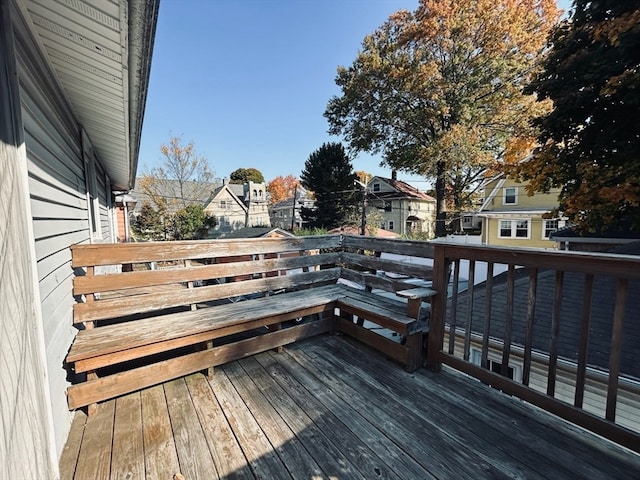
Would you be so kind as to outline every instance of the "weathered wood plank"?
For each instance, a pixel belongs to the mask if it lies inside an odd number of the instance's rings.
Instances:
[[[110,477],[112,480],[119,479],[143,478],[145,474],[145,469],[143,451],[143,437],[141,400],[139,391],[116,399],[114,428],[113,433],[113,444],[111,460],[111,473]]]
[[[331,265],[338,261],[338,253],[328,253],[330,254],[309,255],[298,257],[285,257],[255,261],[241,261],[233,263],[223,263],[208,265],[199,265],[192,263],[189,267],[163,270],[137,271],[100,275],[75,276],[74,281],[74,295],[80,295],[88,293],[103,292],[171,284],[255,274],[281,270],[286,270],[311,267],[319,265]]]
[[[145,470],[147,479],[171,479],[175,474],[180,472],[180,468],[163,386],[159,385],[144,390],[140,393],[143,419],[143,435]]]
[[[271,355],[271,359],[275,362],[305,388],[319,402],[367,445],[373,446],[379,455],[383,455],[384,461],[396,474],[405,479],[430,479],[435,478],[399,445],[391,441],[384,433],[380,424],[371,423],[361,416],[359,405],[349,402],[344,402],[316,378],[317,368],[306,368],[295,360],[287,348],[284,355]],[[302,349],[294,349],[296,353],[304,354]]]
[[[274,451],[272,446],[267,437],[224,372],[224,368],[209,381],[216,398],[222,408],[227,419],[255,477],[267,479],[293,478]]]
[[[555,271],[554,295],[551,328],[551,340],[549,350],[548,372],[547,381],[547,395],[553,397],[555,393],[558,355],[558,347],[560,324],[560,315],[562,298],[564,271]]]
[[[215,479],[219,478],[201,425],[190,398],[184,379],[177,379],[165,384],[164,387],[168,409],[180,467],[180,472],[185,478],[204,479]]]
[[[336,350],[337,345],[328,344],[327,355],[333,355],[355,374],[362,369],[374,384],[383,385],[387,391],[392,391],[405,408],[437,424],[447,425],[448,430],[458,438],[464,438],[482,454],[495,453],[501,463],[511,470],[514,478],[549,478],[581,476],[590,469],[581,466],[574,468],[573,463],[567,456],[557,459],[554,450],[543,431],[531,432],[522,427],[531,420],[519,417],[518,428],[512,428],[513,422],[509,408],[505,408],[504,399],[492,391],[480,396],[480,386],[469,382],[461,392],[448,383],[458,376],[437,374],[423,370],[416,373],[411,382],[406,381],[392,365],[375,355],[363,356],[360,348],[352,342],[341,342],[340,351]],[[567,452],[560,451],[561,456]]]
[[[366,372],[353,369],[332,355],[326,355],[324,348],[316,348],[312,346],[302,354],[296,354],[300,350],[294,346],[287,351],[300,363],[310,369],[314,369],[315,375],[329,387],[337,397],[346,402],[361,406],[359,414],[375,425],[384,425],[384,433],[389,439],[402,445],[407,453],[433,475],[439,478],[476,478],[480,471],[485,478],[511,478],[485,459],[474,449],[463,443],[456,437],[447,432],[448,425],[421,416],[413,409],[406,409],[395,394],[389,394],[385,386],[376,382],[368,381]],[[456,462],[451,461],[451,452],[456,452]],[[320,343],[327,339],[319,338]]]
[[[259,389],[252,379],[258,375],[266,375],[266,372],[254,371],[247,373],[236,361],[223,367],[225,373],[243,399],[247,407],[293,478],[320,478],[326,475],[315,460],[310,452],[306,450],[303,444],[296,436],[296,432],[291,429],[270,402],[278,402],[276,398],[267,391]]]
[[[615,421],[617,399],[620,368],[620,361],[622,346],[622,340],[628,284],[628,279],[620,278],[617,283],[615,306],[611,340],[610,356],[609,361],[609,375],[607,389],[606,411],[605,416],[607,420]]]
[[[201,374],[194,374],[185,378],[194,407],[199,419],[218,473],[219,477],[228,480],[250,478],[252,474],[245,457],[219,403],[216,399],[207,380]]]
[[[582,408],[583,404],[585,385],[590,332],[591,316],[591,309],[594,275],[590,274],[585,276],[585,280],[583,292],[583,299],[581,321],[581,329],[578,352],[575,393],[574,396],[574,407]]]
[[[434,246],[428,242],[421,241],[394,239],[392,240],[373,237],[345,235],[342,242],[343,247],[348,248],[361,249],[384,252],[408,256],[433,258],[434,252]]]
[[[358,454],[371,455],[364,451],[358,439],[347,435],[343,428],[333,422],[333,416],[305,391],[299,394],[294,384],[288,381],[288,376],[281,371],[271,369],[272,361],[268,355],[247,359],[241,363],[246,373],[271,401],[273,406],[301,441],[307,445],[315,445],[312,454],[325,471],[328,478],[353,479],[367,478],[358,468]]]
[[[162,291],[138,297],[123,297],[98,301],[91,303],[78,303],[74,305],[74,323],[122,317],[129,315],[139,314],[197,303],[202,303],[226,298],[252,294],[272,290],[299,288],[309,285],[315,285],[322,282],[336,280],[339,276],[340,268],[330,269],[284,276],[253,280],[201,287],[190,290]]]
[[[537,251],[529,248],[503,247],[491,246],[457,245],[452,244],[437,244],[436,249],[442,249],[445,257],[451,259],[459,258],[484,262],[493,262],[497,264],[512,264],[524,267],[534,267],[540,269],[556,270],[560,264],[564,272],[579,272],[588,274],[596,272],[600,275],[619,277],[630,279],[640,279],[640,260],[638,256],[584,252],[575,252],[544,250]]]
[[[420,331],[422,326],[417,320],[409,317],[404,314],[400,314],[394,311],[383,308],[375,308],[369,303],[347,296],[338,299],[337,304],[338,308],[352,314],[358,315],[360,317],[371,321],[403,335],[408,335]]]
[[[245,239],[228,239],[195,241],[156,242],[113,244],[107,247],[103,244],[97,245],[75,245],[71,247],[73,254],[73,268],[79,267],[160,261],[165,261],[189,259],[193,260],[209,258],[251,255],[335,248],[339,246],[340,236],[311,236],[309,237]]]
[[[354,282],[369,288],[369,292],[372,289],[379,289],[394,293],[397,291],[409,289],[415,287],[415,285],[405,281],[390,278],[368,273],[358,272],[358,271],[343,267],[339,277]]]
[[[331,331],[333,319],[323,319],[312,323],[295,326],[275,332],[264,334],[258,337],[244,340],[225,345],[136,368],[70,386],[67,391],[67,399],[71,410],[96,402],[111,398],[196,372],[269,349],[288,344],[307,337]]]
[[[59,463],[60,467],[60,480],[73,480],[83,438],[84,429],[87,419],[86,413],[80,411],[76,411],[70,429],[69,434],[62,451]]]
[[[377,271],[389,272],[410,277],[420,278],[426,280],[432,280],[432,275],[433,267],[426,265],[419,265],[384,259],[374,256],[350,253],[345,252],[341,252],[339,258],[341,263],[348,264],[350,268],[357,266]]]
[[[384,337],[376,333],[343,318],[339,318],[337,321],[338,330],[370,346],[383,354],[400,363],[406,366],[408,359],[408,352],[405,346]]]
[[[110,474],[112,441],[104,442],[105,438],[112,439],[115,408],[115,401],[112,400],[103,404],[99,405],[95,414],[88,417],[86,422],[84,434],[74,478],[79,479],[94,479],[96,480],[109,479]]]
[[[217,306],[212,308],[177,313],[119,324],[103,326],[97,329],[80,331],[67,357],[68,363],[151,344],[215,331],[219,331],[219,335],[226,335],[309,314],[316,313],[331,309],[335,300],[344,294],[340,288],[328,287],[298,292]],[[209,337],[194,337],[194,343],[217,337],[213,335]]]

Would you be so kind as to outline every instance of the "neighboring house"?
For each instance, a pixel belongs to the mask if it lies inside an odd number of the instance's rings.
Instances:
[[[158,8],[157,0],[114,0],[107,2],[70,1],[0,0],[0,207],[0,329],[0,352],[2,371],[0,378],[0,413],[2,420],[0,467],[3,479],[58,479],[58,459],[67,438],[72,418],[65,395],[72,373],[65,369],[65,358],[76,333],[72,320],[73,292],[70,244],[115,242],[114,195],[130,190],[134,183]]]
[[[393,174],[391,178],[387,178],[376,176],[369,181],[367,187],[367,213],[380,212],[383,218],[379,227],[401,235],[424,234],[430,237],[434,237],[435,217],[435,199],[405,182],[397,180]]]
[[[514,246],[545,248],[556,248],[555,242],[550,237],[552,233],[564,226],[566,219],[562,218],[547,219],[542,217],[558,206],[557,194],[549,193],[537,193],[529,197],[526,192],[526,183],[520,183],[500,175],[487,181],[484,187],[484,200],[480,208],[474,215],[482,219],[482,243],[488,245]],[[474,221],[472,216],[466,215],[463,219],[463,226]]]
[[[315,201],[306,194],[306,192],[302,192],[296,197],[295,204],[295,217],[294,214],[294,201],[293,197],[284,200],[269,206],[269,213],[271,225],[277,227],[291,230],[293,224],[294,229],[304,228],[304,221],[301,216],[301,209],[304,208],[310,209],[314,207]]]
[[[602,417],[606,405],[608,379],[605,373],[609,368],[612,328],[617,287],[615,278],[597,274],[594,279],[591,307],[588,356],[587,388],[585,392],[584,409]],[[583,293],[585,275],[566,271],[563,280],[563,290],[558,338],[558,365],[556,397],[572,405],[575,390],[578,343],[581,334]],[[640,324],[626,321],[620,356],[620,372],[616,422],[640,432],[640,417],[636,414],[640,401],[640,354],[638,347],[640,340]],[[551,300],[536,302],[533,321],[531,387],[544,393],[547,387],[547,376],[554,303],[555,271],[538,271],[536,297]],[[513,292],[510,359],[508,367],[509,376],[518,382],[522,382],[529,289],[529,269],[518,268],[515,272]],[[462,357],[469,304],[473,309],[470,360],[479,365],[481,360],[483,324],[479,319],[484,318],[486,301],[486,283],[482,282],[474,287],[473,302],[469,302],[469,290],[461,291],[457,302],[455,355]],[[500,373],[508,297],[507,272],[493,277],[491,304],[489,367],[494,372]],[[636,317],[640,307],[640,296],[628,296],[625,309],[625,318],[630,320]],[[640,254],[640,241],[611,252],[623,255]],[[629,291],[637,291],[638,281],[629,281]],[[451,310],[447,321],[451,323]]]
[[[266,183],[246,182],[242,184],[235,184],[229,183],[228,179],[224,179],[223,185],[214,190],[205,208],[205,212],[216,218],[217,223],[211,233],[214,237],[222,233],[247,227],[269,227],[270,223],[266,195]]]
[[[226,239],[237,238],[286,238],[295,237],[292,233],[276,227],[244,227],[228,232],[220,233],[216,238]]]
[[[146,181],[153,183],[148,187],[157,197],[163,199],[169,213],[174,213],[188,204],[200,204],[206,206],[213,192],[223,183],[218,179],[212,182],[199,182],[191,181],[181,182],[172,179],[144,178],[139,177],[136,180],[135,188],[128,193],[137,201],[133,214],[137,216],[145,203],[149,203],[153,208],[157,210],[158,206],[152,197],[145,192],[142,187],[142,183]]]

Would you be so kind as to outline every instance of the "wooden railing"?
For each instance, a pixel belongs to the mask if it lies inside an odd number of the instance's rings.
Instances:
[[[474,377],[508,394],[513,395],[636,451],[640,451],[638,410],[640,402],[640,258],[636,256],[514,249],[434,243],[434,273],[433,288],[439,293],[433,301],[428,343],[427,365],[436,371],[444,364]],[[617,418],[622,395],[629,415]],[[483,271],[483,279],[478,278],[478,271]]]

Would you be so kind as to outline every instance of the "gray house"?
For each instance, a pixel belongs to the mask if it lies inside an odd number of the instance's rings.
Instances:
[[[70,374],[64,367],[64,359],[76,332],[72,326],[72,274],[69,246],[76,243],[115,242],[114,193],[128,191],[134,183],[159,0],[0,0],[0,243],[2,250],[0,257],[0,413],[2,417],[2,437],[0,441],[0,470],[2,478],[58,478],[58,459],[68,433],[72,417],[64,397]]]

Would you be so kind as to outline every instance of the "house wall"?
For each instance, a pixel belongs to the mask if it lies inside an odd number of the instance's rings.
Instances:
[[[485,188],[485,198],[495,191],[495,194],[485,207],[488,210],[513,210],[536,209],[546,209],[550,210],[558,205],[558,201],[557,194],[551,193],[536,193],[529,197],[526,192],[526,183],[522,183],[509,179],[501,179],[490,181]],[[506,204],[504,201],[504,190],[511,187],[517,188],[517,199],[515,204]]]
[[[541,216],[528,214],[524,214],[516,218],[530,221],[530,238],[500,238],[499,235],[500,218],[487,217],[483,218],[483,242],[488,245],[494,245],[512,247],[531,247],[540,248],[557,249],[557,243],[551,240],[542,238],[543,232],[544,222]],[[505,219],[517,219],[512,215],[503,217]]]
[[[52,417],[49,400],[38,286],[36,282],[35,253],[32,242],[27,241],[33,234],[30,213],[27,165],[19,106],[19,91],[17,86],[12,20],[15,10],[8,0],[0,0],[0,229],[0,351],[2,371],[0,377],[0,416],[2,423],[0,434],[0,477],[8,479],[48,479],[57,477],[57,459],[53,441]]]
[[[215,216],[217,220],[217,224],[213,231],[227,232],[233,230],[246,227],[246,212],[243,206],[239,204],[236,198],[224,188],[216,197],[216,198],[205,207],[204,211],[210,215]],[[226,226],[221,219],[227,217],[230,223]],[[227,202],[225,208],[220,207],[220,202]]]
[[[31,32],[29,23],[16,11],[14,28],[15,32],[20,101],[25,140],[37,281],[40,296],[50,398],[54,421],[55,443],[58,455],[65,442],[72,416],[68,410],[65,391],[71,377],[64,366],[64,360],[76,332],[72,324],[72,308],[73,302],[70,245],[95,241],[110,241],[115,238],[111,218],[110,185],[77,119],[68,105]],[[94,222],[90,222],[90,211],[95,214]],[[89,196],[88,189],[93,191]]]

